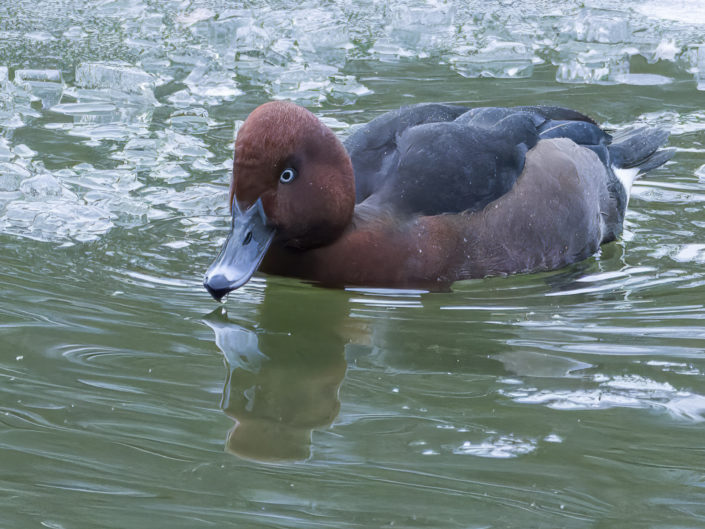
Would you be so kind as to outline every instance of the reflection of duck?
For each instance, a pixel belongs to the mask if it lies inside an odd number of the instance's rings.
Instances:
[[[637,175],[664,164],[674,153],[659,149],[669,135],[664,131],[642,128],[615,139],[600,129],[593,120],[575,111],[556,107],[474,108],[440,104],[417,105],[384,114],[354,133],[344,145],[312,113],[291,103],[275,102],[260,106],[250,114],[238,133],[231,190],[233,229],[223,249],[206,274],[204,285],[217,300],[246,282],[262,263],[262,271],[316,280],[331,285],[421,286],[438,288],[460,279],[553,269],[584,259],[620,234],[631,183]]]
[[[225,356],[229,369],[223,393],[222,408],[236,421],[228,437],[226,449],[240,456],[260,460],[297,460],[309,457],[312,430],[331,424],[339,412],[338,390],[345,373],[344,344],[339,331],[346,312],[340,312],[335,302],[321,304],[304,292],[280,288],[267,290],[256,332],[229,321],[224,311],[216,310],[204,320],[215,333],[216,343]]]

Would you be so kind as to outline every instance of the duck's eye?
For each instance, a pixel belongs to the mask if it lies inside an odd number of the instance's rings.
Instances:
[[[292,168],[287,168],[281,173],[280,178],[280,182],[283,183],[289,183],[293,181],[296,177],[297,175],[296,171]]]

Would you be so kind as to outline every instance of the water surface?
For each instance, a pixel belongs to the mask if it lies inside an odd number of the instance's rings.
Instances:
[[[480,528],[705,527],[705,146],[703,11],[698,1],[661,2],[536,2],[518,7],[506,2],[254,2],[114,0],[22,1],[0,3],[0,470],[0,524],[3,528],[246,527],[415,527]],[[579,109],[616,131],[635,122],[670,127],[676,157],[635,186],[623,237],[583,263],[549,273],[457,283],[448,293],[386,290],[328,290],[290,279],[259,276],[219,306],[199,285],[204,271],[227,233],[227,190],[234,132],[253,107],[272,98],[292,99],[308,107],[342,135],[387,110],[426,100],[485,105],[559,104]]]

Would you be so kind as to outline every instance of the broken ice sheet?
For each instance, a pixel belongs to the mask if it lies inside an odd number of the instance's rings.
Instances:
[[[580,55],[575,59],[559,64],[556,74],[556,81],[564,83],[607,84],[614,84],[618,82],[617,77],[629,75],[629,60],[627,56],[615,57],[607,57],[597,54],[588,53]]]
[[[191,71],[189,75],[184,79],[184,82],[194,96],[199,96],[205,98],[204,103],[212,105],[231,100],[244,93],[237,88],[234,72],[225,71],[214,66],[199,65]]]
[[[573,20],[569,22],[570,27],[562,28],[578,41],[604,43],[614,43],[629,42],[631,34],[630,25],[624,13],[619,11],[592,9],[583,9]]]
[[[197,107],[174,111],[166,122],[179,132],[196,133],[201,133],[218,124],[218,123],[210,118],[206,109]]]
[[[493,39],[482,49],[474,49],[471,45],[460,49],[461,53],[452,54],[449,59],[452,68],[464,77],[471,78],[491,77],[496,78],[529,78],[533,73],[534,61],[535,57],[530,47],[520,42],[503,41]]]
[[[92,89],[112,89],[126,93],[135,93],[139,94],[152,91],[156,84],[155,77],[144,71],[123,61],[110,61],[106,62],[86,62],[77,66],[75,73],[75,83],[77,87]]]

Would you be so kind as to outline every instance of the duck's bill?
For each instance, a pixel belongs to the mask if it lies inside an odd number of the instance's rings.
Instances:
[[[218,301],[231,291],[240,287],[248,281],[258,268],[275,234],[275,229],[267,225],[267,219],[262,207],[261,200],[259,200],[243,213],[238,209],[236,201],[233,206],[233,217],[231,230],[219,254],[207,270],[204,280],[204,286],[213,297]]]

